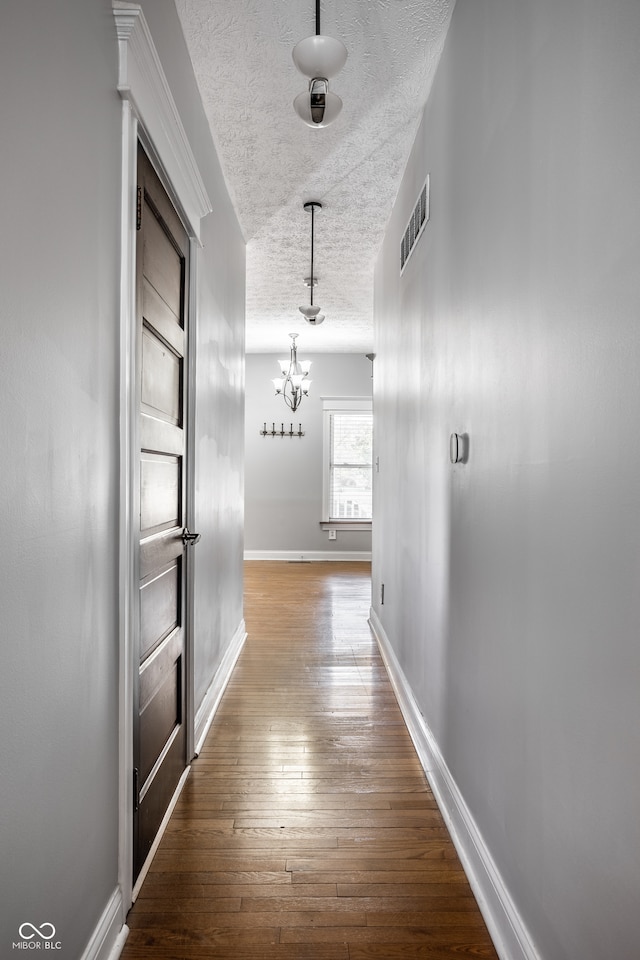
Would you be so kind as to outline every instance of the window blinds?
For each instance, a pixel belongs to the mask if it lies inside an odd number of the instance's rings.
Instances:
[[[329,520],[341,519],[370,520],[372,516],[372,414],[364,411],[355,412],[336,412],[331,414],[330,441],[330,477]]]

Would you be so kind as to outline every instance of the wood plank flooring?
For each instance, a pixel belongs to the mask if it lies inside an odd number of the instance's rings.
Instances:
[[[121,960],[195,960],[200,957],[239,960],[459,960],[463,957],[498,959],[411,742],[367,622],[370,599],[369,564],[252,562],[245,564],[245,614],[248,638],[199,758],[195,762],[160,847],[127,922],[131,930]]]

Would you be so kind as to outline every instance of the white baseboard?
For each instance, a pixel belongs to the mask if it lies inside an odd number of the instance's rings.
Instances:
[[[120,955],[129,931],[124,923],[125,915],[122,893],[119,887],[114,890],[83,954],[81,960],[116,960]]]
[[[261,560],[295,562],[326,561],[371,561],[372,556],[371,551],[281,551],[274,550],[264,551],[247,550],[244,554],[244,560]]]
[[[247,636],[244,619],[242,620],[237,629],[225,653],[210,685],[196,714],[194,728],[195,756],[199,754],[218,707],[220,701]]]
[[[450,833],[498,954],[501,960],[541,960],[479,829],[441,753],[435,737],[425,721],[380,620],[372,608],[370,615],[370,622],[397,699],[418,755],[439,807]]]
[[[129,933],[129,928],[125,923],[121,929],[110,953],[108,956],[108,960],[118,960],[122,952]]]

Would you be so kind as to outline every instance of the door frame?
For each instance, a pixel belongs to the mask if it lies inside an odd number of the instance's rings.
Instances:
[[[124,919],[136,892],[133,887],[133,697],[136,668],[138,620],[138,592],[136,587],[138,522],[134,512],[137,501],[137,419],[136,396],[137,377],[136,292],[137,145],[140,140],[189,235],[189,290],[187,324],[187,477],[185,525],[193,524],[195,482],[194,477],[195,376],[197,285],[197,250],[200,245],[200,220],[213,210],[144,15],[139,5],[112,0],[119,52],[118,89],[122,102],[121,179],[120,344],[120,395],[119,402],[120,450],[119,495],[119,656],[118,877]],[[186,771],[177,789],[182,785],[194,747],[193,600],[193,551],[186,551],[185,672]],[[135,886],[139,887],[147,871],[144,867]]]

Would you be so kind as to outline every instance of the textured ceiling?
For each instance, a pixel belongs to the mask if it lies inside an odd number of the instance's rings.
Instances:
[[[322,0],[321,33],[342,39],[349,52],[347,63],[329,87],[343,99],[343,110],[335,123],[324,129],[310,129],[297,116],[291,103],[308,82],[295,68],[290,52],[298,41],[315,33],[315,3],[311,0],[175,0],[229,190],[247,243],[247,352],[273,352],[288,344],[288,332],[299,332],[301,352],[370,352],[373,347],[373,266],[440,55],[454,0]],[[310,327],[296,308],[310,301],[304,278],[309,276],[311,220],[302,203],[318,199],[324,207],[316,216],[314,265],[318,283],[313,299],[327,316],[322,326]]]

